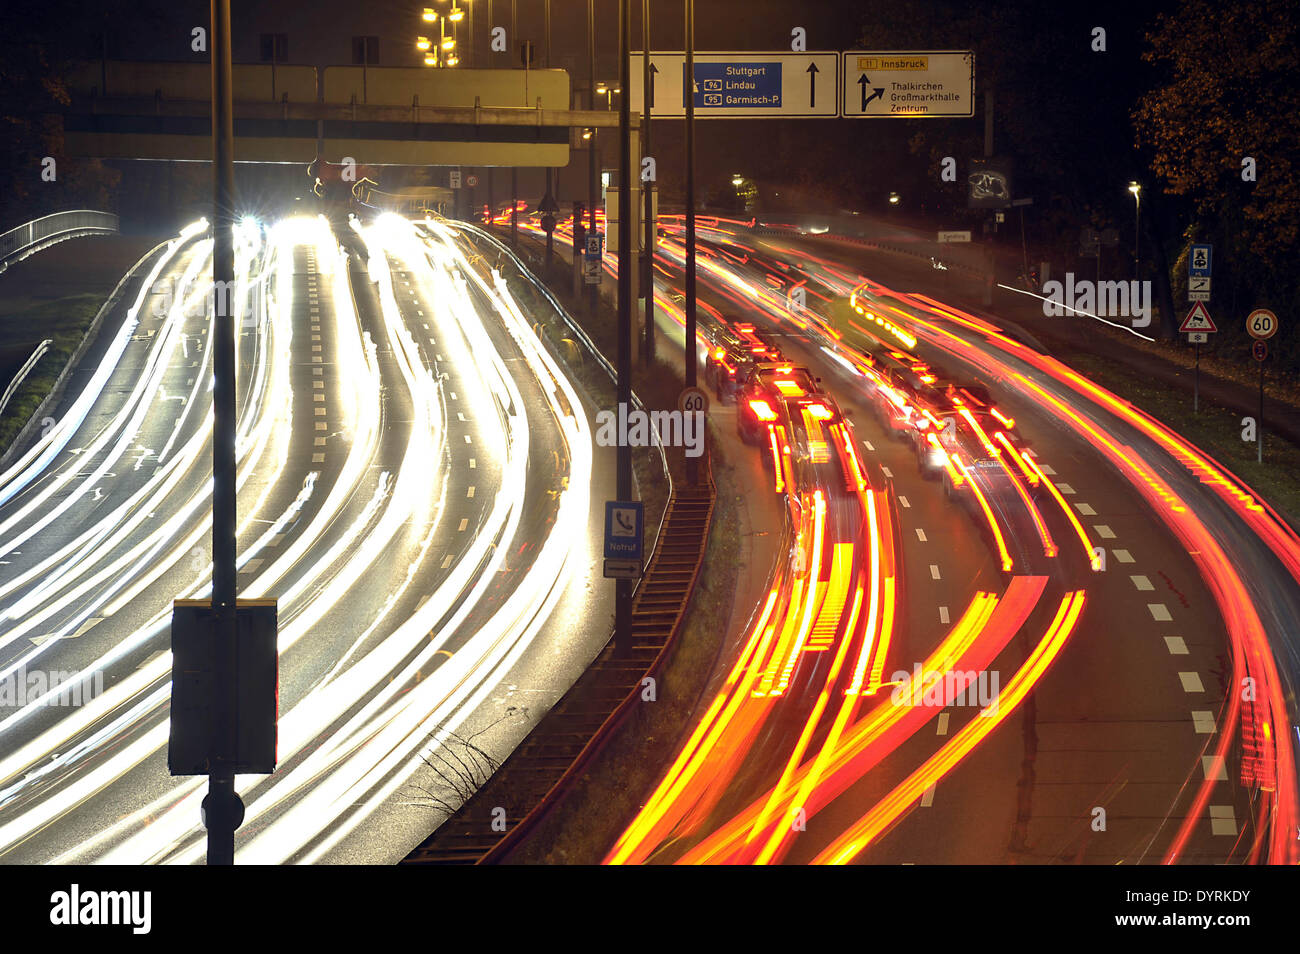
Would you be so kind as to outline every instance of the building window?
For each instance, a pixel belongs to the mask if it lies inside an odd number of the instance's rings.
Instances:
[[[260,57],[262,62],[273,62],[282,63],[287,61],[287,34],[265,34],[260,34]]]
[[[375,64],[379,63],[378,50],[378,36],[354,36],[352,40],[352,63],[357,64]]]

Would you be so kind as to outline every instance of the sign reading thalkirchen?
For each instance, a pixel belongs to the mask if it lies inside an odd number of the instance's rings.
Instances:
[[[695,54],[693,83],[689,84],[697,119],[742,118],[807,118],[838,116],[838,54],[834,52],[792,53],[788,52],[712,52]],[[684,52],[650,52],[650,115],[655,118],[685,117],[687,90]],[[631,58],[630,107],[641,111],[643,101],[644,53],[632,53]]]
[[[851,118],[947,118],[972,116],[974,100],[974,54],[969,51],[924,51],[916,52],[848,51],[843,54],[842,84],[843,116]]]

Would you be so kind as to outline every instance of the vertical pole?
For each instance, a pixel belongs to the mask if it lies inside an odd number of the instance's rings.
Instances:
[[[592,135],[589,141],[588,166],[589,185],[588,224],[587,234],[589,238],[597,234],[596,215],[598,184],[597,154],[598,140],[598,132],[596,127],[592,127]],[[594,111],[595,107],[596,42],[594,28],[594,0],[588,0],[589,84],[588,108]],[[599,297],[599,285],[588,285],[588,313],[594,317],[597,312]]]
[[[1135,193],[1135,280],[1140,280],[1140,195]]]
[[[207,832],[207,863],[214,865],[233,865],[234,832],[242,818],[242,807],[234,790],[233,760],[235,756],[237,699],[235,415],[236,411],[235,340],[233,313],[234,258],[232,229],[234,220],[233,129],[230,0],[211,0],[213,170],[214,174],[213,211],[214,401],[213,464],[214,473],[212,550],[213,560],[212,605],[216,615],[218,648],[215,654],[214,694],[216,753],[203,810]]]
[[[631,409],[632,311],[632,289],[634,277],[631,195],[632,162],[629,96],[620,96],[619,139],[619,166],[618,281],[617,398],[620,411]],[[632,580],[618,579],[616,585],[615,654],[624,658],[631,654],[631,614]],[[620,66],[621,88],[626,91],[630,84],[630,0],[620,0]],[[625,441],[620,441],[617,448],[617,494],[620,501],[630,500],[632,495],[632,471],[631,448]]]
[[[685,277],[685,379],[687,388],[697,386],[696,274],[695,128],[694,61],[694,0],[685,0],[685,11],[686,121],[686,244]],[[686,459],[687,484],[694,487],[698,481],[698,458],[687,455]]]
[[[1199,361],[1200,343],[1195,345],[1195,361],[1194,384],[1194,413],[1199,413]]]
[[[653,179],[641,183],[644,202],[644,250],[643,254],[644,274],[645,325],[643,351],[645,367],[650,368],[655,360],[655,288],[654,267],[655,229],[653,198],[656,183]],[[649,21],[650,17],[650,0],[642,0],[642,45],[644,50],[642,115],[643,119],[643,139],[642,156],[651,156],[651,105],[650,92],[652,77]]]
[[[1258,390],[1257,447],[1257,462],[1262,464],[1262,441],[1264,429],[1263,424],[1264,394],[1264,382],[1263,361],[1256,361],[1259,367]]]

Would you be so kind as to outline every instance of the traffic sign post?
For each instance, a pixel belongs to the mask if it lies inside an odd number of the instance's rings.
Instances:
[[[1259,371],[1258,382],[1258,404],[1259,410],[1257,424],[1257,462],[1262,463],[1263,410],[1264,394],[1264,377],[1263,364],[1268,352],[1266,340],[1276,334],[1280,323],[1272,310],[1260,308],[1253,311],[1248,315],[1246,322],[1247,331],[1255,340],[1252,347],[1252,354],[1258,364]]]
[[[974,90],[974,54],[970,51],[926,51],[916,52],[848,51],[843,54],[842,82],[843,116],[849,118],[946,118],[973,116]]]
[[[693,78],[690,88],[696,119],[755,118],[833,118],[839,115],[837,88],[839,54],[835,52],[812,52],[806,53],[745,51],[694,53]],[[631,103],[648,102],[651,118],[684,118],[687,104],[686,53],[651,51],[647,69],[644,53],[632,54]]]
[[[1188,341],[1195,345],[1194,396],[1194,413],[1199,413],[1199,357],[1200,345],[1206,342],[1209,333],[1217,332],[1217,328],[1204,304],[1197,300],[1179,327],[1179,332],[1188,334]]]
[[[636,501],[625,502],[615,501],[606,501],[604,549],[604,578],[634,580],[640,577],[643,564],[643,503]]]

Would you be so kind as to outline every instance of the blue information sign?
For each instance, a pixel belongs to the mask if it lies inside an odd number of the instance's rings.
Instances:
[[[696,109],[750,107],[780,109],[782,104],[782,63],[764,62],[695,62],[694,100]]]
[[[643,506],[641,502],[606,501],[606,509],[604,551],[605,558],[611,560],[627,560],[640,561],[642,557],[643,523]]]
[[[1189,273],[1192,278],[1207,278],[1211,277],[1212,259],[1212,244],[1193,244],[1190,249],[1189,260]]]

